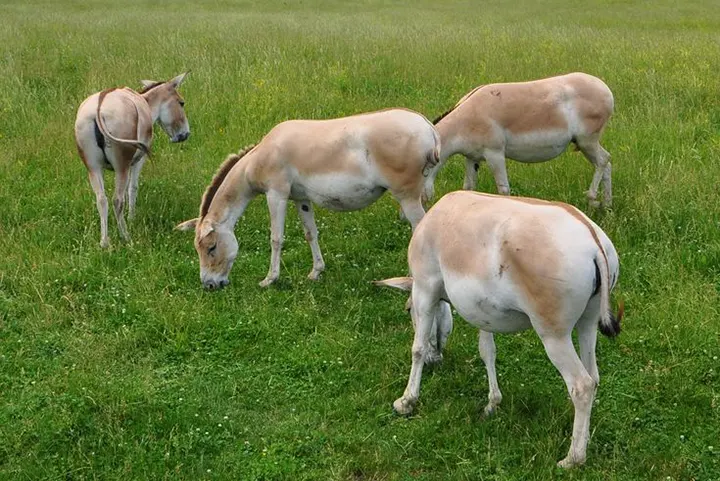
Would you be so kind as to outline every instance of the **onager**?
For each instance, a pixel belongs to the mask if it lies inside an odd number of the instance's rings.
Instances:
[[[475,190],[480,160],[486,160],[500,194],[507,195],[511,192],[506,169],[506,157],[517,161],[529,163],[548,161],[562,154],[572,141],[596,169],[587,195],[592,207],[598,207],[597,194],[602,179],[604,192],[603,207],[611,207],[612,198],[610,154],[600,145],[600,136],[614,109],[613,95],[605,83],[596,77],[581,72],[564,75],[529,82],[492,84],[478,87],[467,94],[450,110],[434,121],[443,143],[438,167],[430,173],[433,178],[451,155],[459,153],[467,157],[463,189]]]
[[[113,205],[120,235],[126,241],[130,240],[124,216],[125,198],[127,194],[130,220],[134,217],[139,175],[151,148],[153,123],[158,121],[173,142],[181,142],[189,138],[190,130],[184,110],[184,101],[176,91],[188,73],[184,73],[167,82],[141,81],[144,87],[139,93],[129,88],[112,88],[89,96],[79,107],[75,124],[75,138],[79,154],[88,170],[89,180],[95,194],[101,225],[101,248],[110,246],[107,228],[108,204],[104,190],[103,167],[116,172]]]
[[[567,457],[558,463],[562,467],[570,467],[585,462],[591,410],[599,377],[595,354],[597,327],[605,336],[614,337],[619,333],[623,307],[615,318],[610,310],[610,293],[618,277],[619,267],[616,250],[604,232],[585,215],[571,205],[534,199],[457,191],[446,195],[428,212],[416,229],[409,245],[408,258],[411,276],[377,281],[376,284],[412,291],[406,309],[410,310],[415,330],[410,377],[403,396],[394,402],[394,409],[401,414],[411,413],[418,399],[423,364],[440,358],[440,353],[452,328],[452,319],[448,302],[471,324],[479,328],[479,353],[486,366],[489,383],[489,401],[485,409],[486,415],[492,414],[502,398],[496,378],[494,332],[506,333],[532,328],[537,332],[551,361],[563,377],[575,408],[572,442]],[[571,338],[573,327],[577,330],[580,352],[578,357]]]
[[[272,129],[258,145],[229,156],[223,163],[203,196],[199,216],[176,226],[180,230],[195,229],[195,247],[199,255],[201,283],[208,289],[222,288],[229,283],[228,276],[238,251],[238,243],[234,234],[234,226],[252,199],[259,194],[265,194],[270,212],[271,232],[271,259],[269,272],[259,286],[266,287],[278,279],[288,199],[296,204],[313,257],[313,267],[308,277],[313,280],[319,277],[325,266],[318,242],[312,203],[337,211],[359,210],[373,204],[386,190],[391,192],[414,229],[425,213],[421,201],[428,184],[427,171],[437,163],[440,149],[439,137],[431,123],[423,115],[404,109],[391,109],[381,111],[330,120],[295,120],[283,122]]]

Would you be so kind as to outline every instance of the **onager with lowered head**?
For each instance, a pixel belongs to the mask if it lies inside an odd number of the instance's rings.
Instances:
[[[358,210],[368,206],[389,190],[414,228],[425,213],[420,199],[426,194],[428,177],[422,174],[437,163],[440,147],[439,138],[431,123],[422,115],[406,109],[390,109],[376,112],[329,120],[295,120],[283,122],[272,129],[258,145],[229,156],[221,166],[203,197],[198,218],[187,221],[177,226],[179,230],[195,229],[195,247],[199,255],[201,283],[208,289],[223,287],[229,283],[228,276],[238,252],[238,244],[233,228],[252,198],[265,193],[270,213],[271,231],[271,260],[268,274],[259,285],[268,286],[278,278],[286,212],[288,200],[295,202],[312,253],[313,267],[308,277],[317,280],[325,266],[318,243],[312,203],[332,210],[343,211]]]
[[[107,228],[108,204],[104,190],[103,167],[116,172],[113,206],[121,237],[125,240],[130,240],[123,214],[126,194],[129,206],[129,219],[134,217],[139,175],[151,148],[153,123],[158,121],[173,142],[181,142],[187,139],[190,133],[189,125],[184,110],[184,101],[176,91],[188,73],[184,73],[166,82],[142,81],[144,87],[139,93],[129,88],[113,88],[91,95],[80,105],[75,122],[75,138],[79,154],[88,170],[89,180],[95,194],[101,225],[101,248],[109,247],[109,240]]]
[[[458,191],[446,195],[434,205],[416,228],[409,246],[408,261],[412,276],[379,281],[375,284],[411,290],[409,306],[415,330],[410,377],[403,396],[394,402],[394,409],[401,414],[411,413],[418,399],[423,363],[438,359],[453,323],[447,302],[451,303],[462,317],[479,329],[479,353],[486,366],[489,383],[489,394],[485,414],[491,414],[502,399],[496,378],[494,332],[514,332],[532,327],[539,336],[551,361],[563,377],[575,408],[572,442],[567,457],[558,463],[562,467],[570,467],[585,462],[591,410],[599,377],[595,354],[598,325],[604,335],[614,337],[619,333],[622,307],[616,319],[610,311],[610,293],[618,277],[619,263],[615,248],[603,231],[580,211],[570,205],[533,199]],[[578,357],[571,337],[573,328],[577,330],[580,352]]]
[[[601,180],[604,192],[603,207],[611,207],[612,197],[610,154],[600,145],[600,136],[614,109],[613,95],[605,83],[596,77],[581,72],[564,75],[528,82],[491,84],[478,87],[467,94],[450,110],[434,121],[443,143],[439,165],[430,173],[433,178],[451,155],[459,153],[467,157],[463,189],[475,190],[480,160],[486,160],[500,194],[509,195],[510,189],[506,169],[506,157],[517,161],[529,163],[548,161],[560,155],[573,142],[596,169],[587,195],[593,208],[600,205],[596,199]]]

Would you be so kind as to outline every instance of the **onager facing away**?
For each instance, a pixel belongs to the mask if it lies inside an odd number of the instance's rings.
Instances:
[[[567,457],[558,463],[562,467],[570,467],[585,462],[591,410],[599,377],[595,354],[597,327],[605,336],[614,337],[619,333],[622,307],[616,319],[610,311],[610,293],[618,277],[619,265],[615,248],[603,231],[576,208],[563,203],[458,191],[446,195],[428,212],[416,229],[409,245],[408,260],[412,276],[377,281],[376,284],[412,291],[408,302],[415,330],[410,377],[403,396],[394,402],[394,409],[401,414],[411,413],[418,399],[423,363],[438,359],[453,322],[447,302],[451,303],[462,317],[479,329],[479,353],[486,366],[489,383],[489,394],[485,414],[491,414],[502,399],[496,378],[494,332],[506,333],[532,328],[537,332],[551,361],[563,377],[575,408],[572,442]],[[581,357],[576,353],[571,336],[573,328],[577,329]]]
[[[179,230],[195,229],[195,247],[199,255],[201,281],[205,288],[214,289],[229,284],[228,276],[238,251],[238,243],[234,234],[234,226],[252,199],[259,194],[265,194],[270,212],[271,232],[271,259],[269,271],[261,286],[268,286],[278,278],[287,204],[289,199],[295,203],[312,253],[313,267],[308,277],[314,280],[318,278],[325,266],[318,243],[312,203],[332,210],[343,211],[358,210],[369,206],[387,190],[391,193],[414,228],[425,213],[421,201],[428,178],[424,174],[437,163],[440,149],[439,138],[431,123],[422,115],[405,109],[390,109],[381,111],[331,120],[295,120],[283,122],[272,129],[258,145],[229,156],[221,166],[203,197],[198,218],[187,221],[177,226]]]
[[[459,153],[467,157],[463,189],[475,191],[479,161],[485,160],[493,174],[498,192],[504,195],[511,193],[506,170],[506,157],[517,161],[529,163],[548,161],[563,153],[572,141],[596,169],[587,195],[592,206],[598,208],[597,193],[602,179],[604,192],[603,207],[611,207],[612,197],[610,155],[600,144],[600,136],[614,109],[613,95],[605,83],[596,77],[581,72],[527,82],[492,84],[478,87],[467,94],[450,110],[434,121],[443,143],[439,166],[430,174],[433,178],[451,155]]]
[[[126,241],[130,240],[123,214],[126,194],[129,202],[129,219],[134,217],[139,175],[152,146],[153,122],[158,121],[173,142],[181,142],[187,139],[190,133],[189,125],[184,110],[184,101],[176,91],[188,73],[184,73],[166,82],[142,81],[144,88],[139,92],[126,88],[113,88],[91,95],[79,107],[75,124],[75,137],[79,154],[88,170],[89,180],[95,194],[101,225],[101,248],[110,246],[107,228],[108,204],[104,190],[103,167],[116,172],[113,206],[121,237]]]

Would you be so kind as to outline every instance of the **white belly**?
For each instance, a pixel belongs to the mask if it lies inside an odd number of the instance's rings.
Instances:
[[[510,285],[506,286],[504,282],[484,282],[474,279],[457,279],[450,282],[446,279],[445,287],[448,298],[459,314],[469,323],[485,331],[501,333],[509,333],[527,329],[531,327],[530,319],[525,313],[517,309],[512,290]]]
[[[362,209],[372,204],[387,190],[378,184],[371,178],[340,173],[328,173],[297,179],[293,184],[291,190],[291,199],[296,200],[309,200],[315,204],[331,210],[342,211],[349,211]]]
[[[571,133],[567,130],[560,130],[556,131],[535,132],[519,134],[506,133],[506,139],[505,154],[507,158],[522,162],[541,162],[553,159],[563,153],[572,139]]]

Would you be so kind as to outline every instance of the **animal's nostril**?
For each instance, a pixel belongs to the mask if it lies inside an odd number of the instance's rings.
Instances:
[[[222,280],[220,284],[222,286],[220,287],[224,287],[227,286],[230,282],[230,281],[226,279],[227,280]]]

